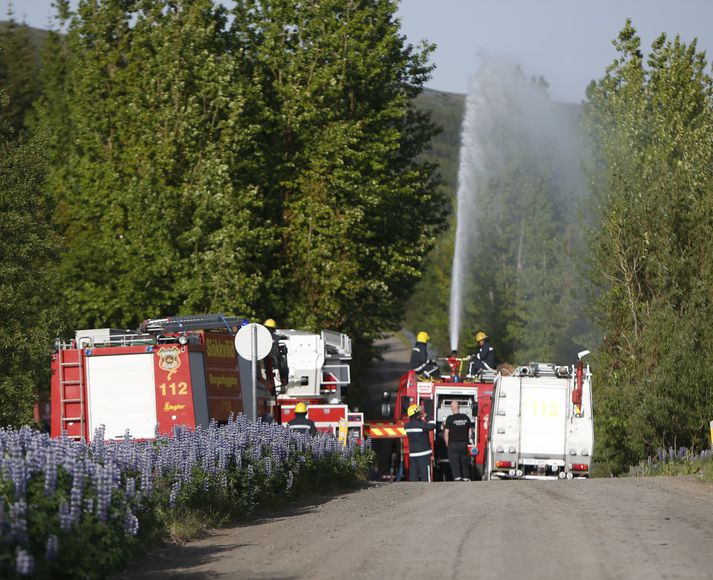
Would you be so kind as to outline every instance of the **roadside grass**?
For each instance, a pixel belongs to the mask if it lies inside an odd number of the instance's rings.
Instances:
[[[699,480],[713,483],[713,450],[705,450],[697,453],[682,447],[677,451],[671,447],[669,450],[659,449],[656,456],[651,456],[637,466],[630,468],[628,475],[636,477],[696,475]]]

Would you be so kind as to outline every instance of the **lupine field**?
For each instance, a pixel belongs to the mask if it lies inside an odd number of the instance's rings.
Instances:
[[[713,481],[713,449],[696,452],[684,447],[675,448],[671,447],[667,449],[659,448],[655,456],[649,456],[646,461],[631,469],[630,474],[637,476],[675,475],[696,474],[702,479]]]
[[[167,537],[169,523],[188,513],[221,513],[228,517],[247,515],[260,505],[277,505],[300,492],[316,492],[353,482],[370,460],[369,442],[350,439],[346,447],[330,435],[296,435],[280,425],[251,422],[241,414],[224,425],[211,424],[207,429],[177,428],[172,437],[159,437],[152,441],[104,441],[102,429],[96,432],[92,445],[64,438],[54,439],[31,428],[0,430],[0,577],[91,578],[102,577],[118,567],[140,546]]]

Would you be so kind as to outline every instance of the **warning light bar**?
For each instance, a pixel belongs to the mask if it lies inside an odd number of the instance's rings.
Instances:
[[[496,461],[496,467],[499,468],[510,468],[514,467],[514,462],[512,461]]]
[[[589,467],[588,464],[572,464],[571,469],[573,471],[588,471]]]

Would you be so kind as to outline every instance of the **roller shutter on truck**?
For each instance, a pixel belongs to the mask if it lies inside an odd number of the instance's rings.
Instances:
[[[154,371],[154,357],[152,353],[138,353],[90,357],[86,358],[88,406],[88,423],[90,435],[101,425],[105,425],[105,439],[112,439],[124,436],[127,430],[134,439],[154,438],[157,421],[155,376]]]
[[[521,402],[520,449],[522,458],[563,458],[565,454],[566,438],[567,381],[561,380],[548,384],[545,379],[522,379]]]

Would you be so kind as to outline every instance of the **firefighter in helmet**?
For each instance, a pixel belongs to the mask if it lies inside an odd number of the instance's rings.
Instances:
[[[432,450],[429,435],[429,431],[435,430],[435,424],[424,421],[426,417],[421,407],[417,404],[413,404],[408,407],[407,412],[409,420],[405,425],[405,430],[408,438],[409,448],[409,481],[416,481],[431,482],[431,460]]]
[[[470,360],[468,374],[470,376],[474,376],[479,372],[483,370],[496,370],[497,362],[496,364],[495,352],[486,333],[482,331],[478,331],[474,338],[479,347],[478,352],[469,356]]]
[[[440,370],[437,364],[433,360],[429,360],[428,349],[428,344],[430,337],[426,331],[420,331],[417,335],[415,344],[412,351],[410,366],[417,374],[422,375],[428,378],[440,377]]]
[[[296,432],[305,434],[316,435],[317,431],[315,423],[311,420],[307,418],[307,405],[303,402],[299,402],[295,407],[295,418],[288,423],[288,428]]]

